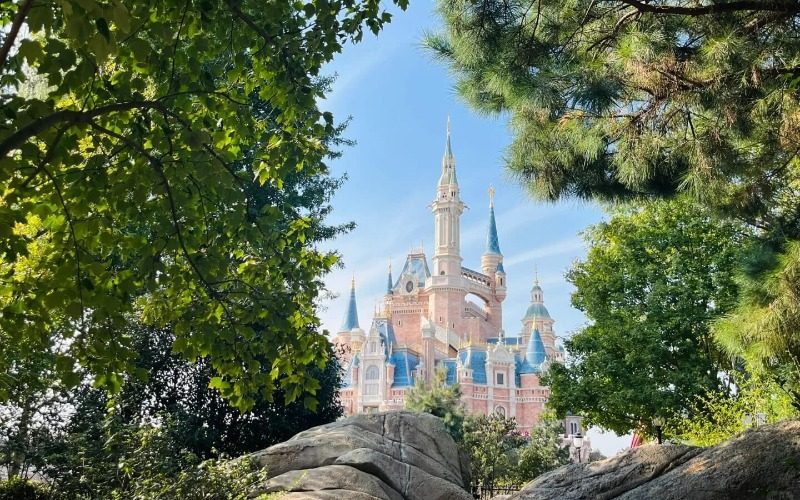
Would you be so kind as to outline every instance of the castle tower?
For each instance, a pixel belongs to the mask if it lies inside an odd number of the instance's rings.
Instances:
[[[433,272],[428,289],[430,291],[429,306],[430,317],[436,326],[452,331],[460,331],[462,326],[463,302],[466,293],[463,287],[461,267],[462,259],[460,253],[460,218],[465,206],[461,199],[456,174],[455,158],[452,151],[450,122],[448,117],[446,145],[442,161],[442,168],[437,187],[436,198],[431,207],[434,216],[435,226],[433,265]]]
[[[460,193],[456,175],[456,167],[451,145],[451,125],[448,117],[446,144],[445,152],[442,159],[442,169],[437,188],[437,196],[431,207],[435,218],[435,240],[433,260],[433,275],[438,276],[449,276],[460,277],[462,259],[460,255],[460,217],[463,213],[464,205],[460,198]]]
[[[548,357],[553,357],[555,353],[555,335],[553,327],[554,322],[547,309],[544,304],[543,297],[543,291],[539,283],[537,271],[534,281],[534,284],[531,290],[531,303],[523,319],[523,325],[522,336],[523,342],[527,342],[534,330],[538,330],[547,352]]]

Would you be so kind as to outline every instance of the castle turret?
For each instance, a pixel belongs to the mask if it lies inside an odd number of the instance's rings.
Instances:
[[[505,299],[507,294],[507,289],[506,274],[504,270],[502,262],[497,265],[495,272],[495,294],[498,300],[501,301]]]
[[[545,348],[540,332],[536,329],[531,336],[526,347],[525,360],[530,366],[538,369],[547,359]]]
[[[359,327],[355,289],[355,278],[353,278],[351,282],[351,287],[350,296],[348,304],[340,331],[343,332],[348,332]]]
[[[351,282],[351,289],[348,303],[340,330],[337,334],[335,340],[336,343],[349,345],[353,351],[357,352],[363,343],[364,339],[364,331],[360,328],[358,319],[355,286],[355,277]]]
[[[485,250],[481,257],[481,272],[491,279],[492,296],[486,303],[488,318],[494,328],[502,329],[502,302],[506,297],[507,292],[506,275],[502,264],[503,256],[500,249],[494,210],[494,190],[491,185],[488,190],[489,196],[489,219]]]
[[[502,263],[503,257],[500,250],[495,217],[493,200],[494,196],[494,190],[490,185],[489,192],[490,201],[489,206],[489,219],[485,250],[481,257],[481,268],[484,275],[493,276],[499,264]]]

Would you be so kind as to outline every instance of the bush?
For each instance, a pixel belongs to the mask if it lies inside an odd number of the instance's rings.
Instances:
[[[733,377],[737,391],[732,395],[721,392],[710,392],[695,399],[693,416],[673,415],[667,423],[665,434],[674,440],[697,446],[712,446],[727,440],[750,427],[755,425],[772,423],[791,418],[795,418],[800,414],[792,403],[792,396],[772,380],[764,376],[739,374]]]
[[[18,478],[12,478],[5,481],[0,481],[0,500],[55,500],[56,498],[51,489],[46,484]]]

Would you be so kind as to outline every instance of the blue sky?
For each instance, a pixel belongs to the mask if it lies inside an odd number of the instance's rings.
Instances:
[[[497,226],[508,284],[508,296],[504,303],[504,327],[508,336],[518,334],[528,303],[536,266],[545,296],[545,302],[555,321],[556,333],[564,337],[585,323],[585,317],[570,305],[571,288],[563,275],[575,260],[585,256],[586,249],[580,234],[587,226],[603,220],[603,213],[593,204],[575,201],[548,204],[533,201],[503,169],[503,155],[510,138],[505,119],[476,115],[454,93],[454,80],[443,65],[433,59],[420,43],[425,32],[437,30],[438,22],[432,0],[415,0],[404,13],[394,8],[395,18],[377,38],[367,35],[361,44],[347,47],[326,70],[339,75],[332,92],[322,106],[340,120],[353,116],[345,135],[358,142],[330,165],[334,175],[348,174],[349,179],[333,198],[334,211],[330,222],[356,221],[357,229],[327,244],[342,254],[345,267],[328,275],[325,285],[338,297],[322,302],[322,326],[332,332],[339,330],[346,307],[351,277],[356,277],[359,319],[362,328],[368,328],[374,309],[385,291],[388,260],[392,260],[396,277],[410,248],[423,245],[430,260],[433,237],[433,219],[428,206],[433,200],[445,143],[447,116],[452,120],[452,140],[462,198],[469,208],[462,218],[462,265],[478,270],[488,223],[488,186],[494,185]],[[630,443],[630,436],[621,438],[592,429],[589,433],[594,446],[609,456]]]

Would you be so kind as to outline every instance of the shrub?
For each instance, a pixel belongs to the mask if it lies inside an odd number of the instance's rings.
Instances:
[[[0,481],[0,500],[55,500],[56,498],[51,489],[46,484],[29,480],[18,478],[11,478],[4,481]]]

